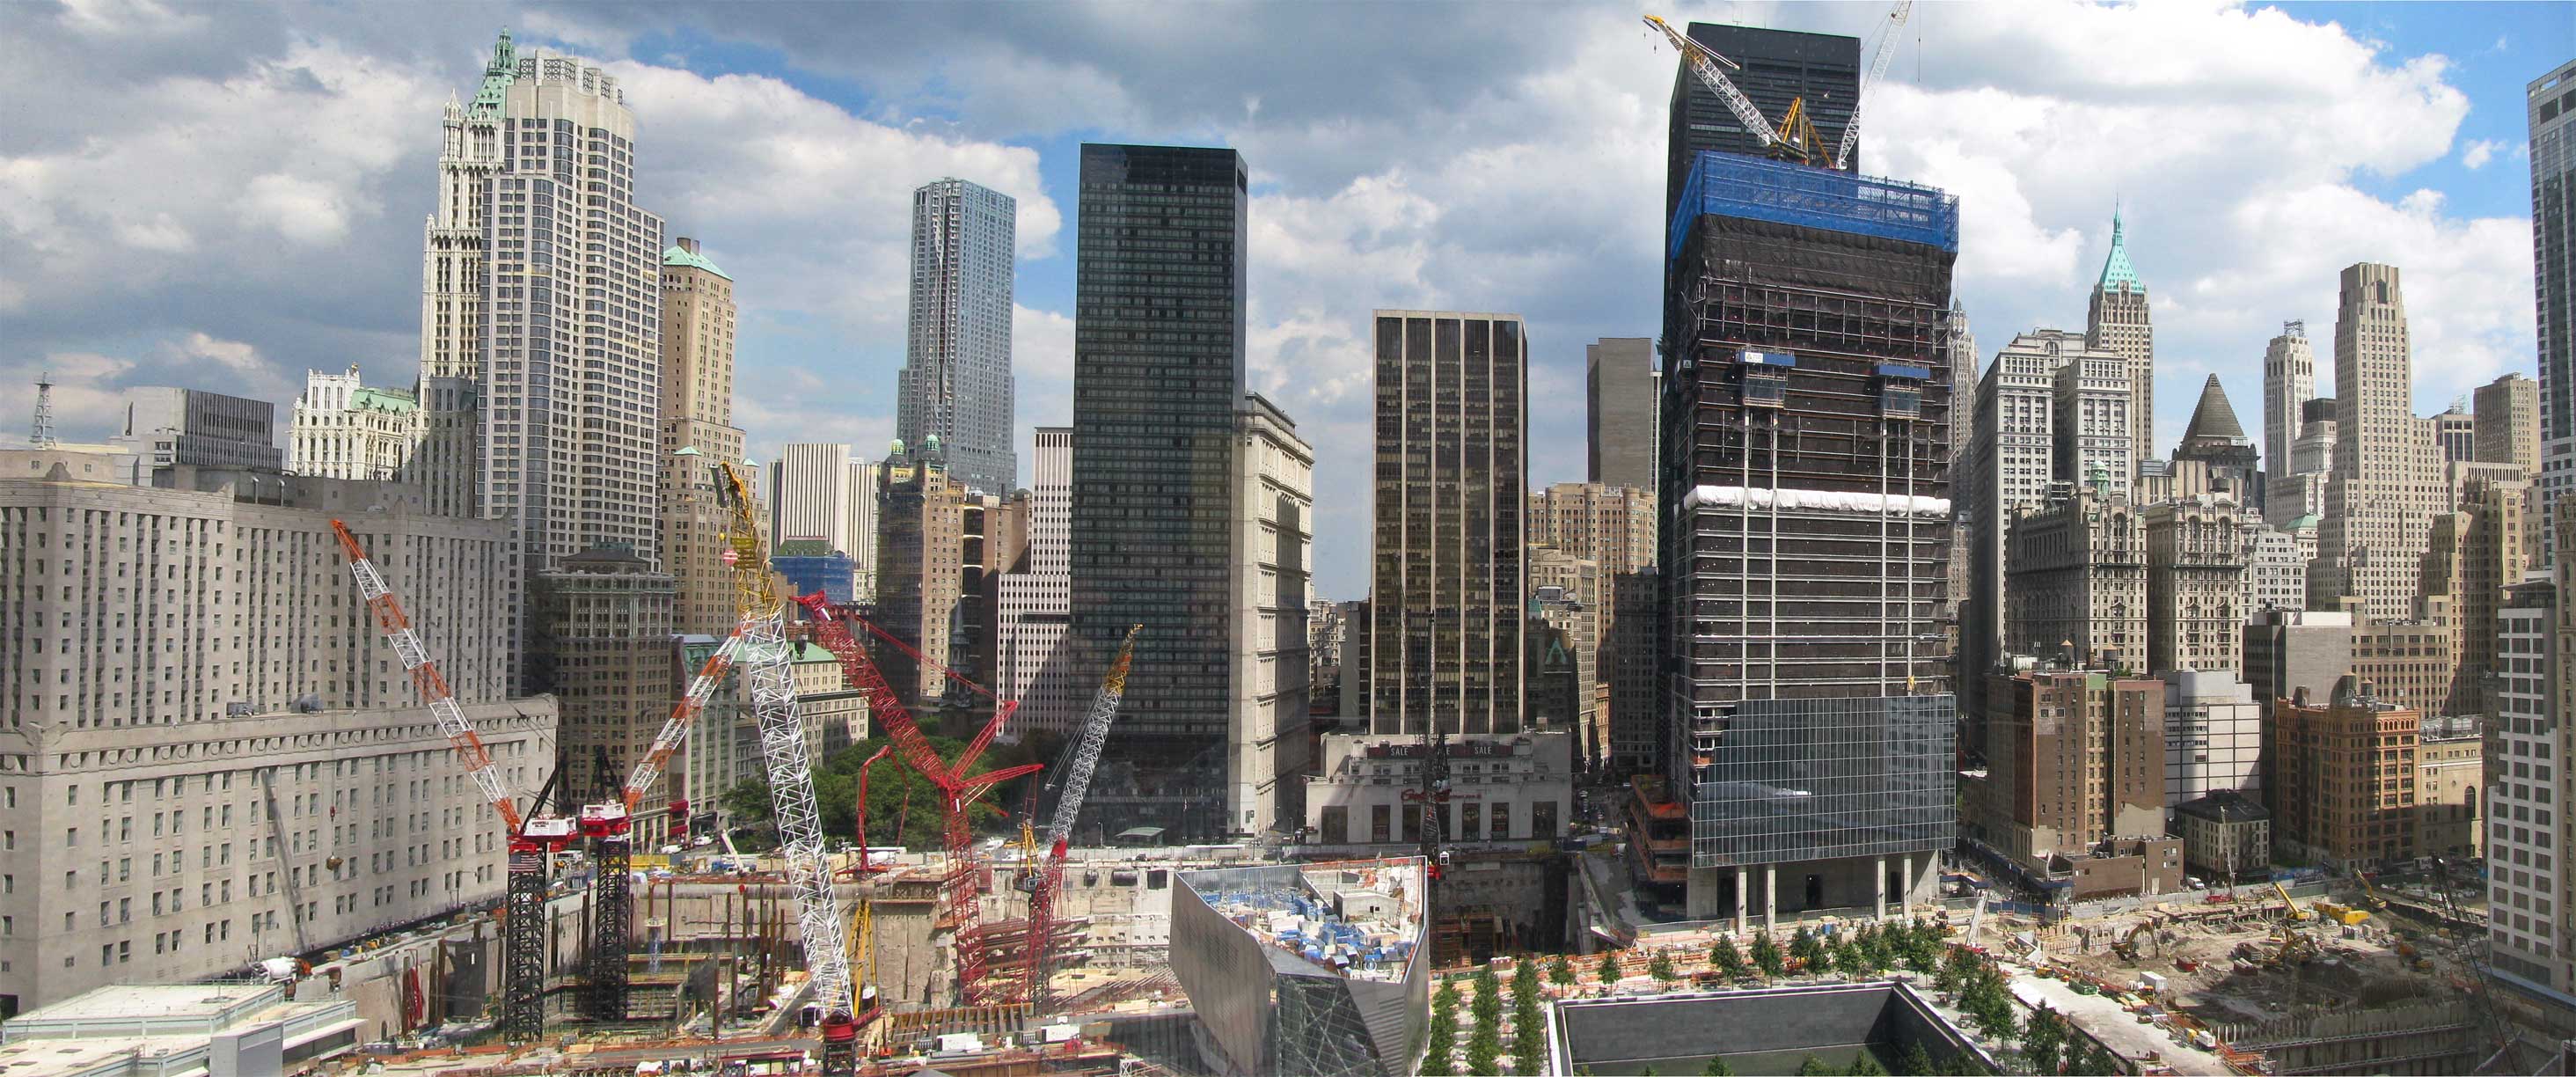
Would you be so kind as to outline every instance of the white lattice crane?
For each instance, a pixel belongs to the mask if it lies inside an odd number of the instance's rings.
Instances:
[[[1860,85],[1841,139],[1832,161],[1832,167],[1837,170],[1846,170],[1860,130],[1864,109],[1871,91],[1885,74],[1892,57],[1893,49],[1902,29],[1910,17],[1911,0],[1900,0],[1891,9],[1883,36],[1876,48],[1866,79]]]
[[[1743,127],[1760,140],[1766,148],[1780,146],[1783,141],[1781,134],[1763,116],[1758,108],[1725,74],[1723,68],[1740,68],[1739,64],[1694,41],[1659,17],[1650,14],[1643,16],[1646,23],[1663,34],[1679,52],[1685,65],[1728,106]]]
[[[1109,728],[1121,704],[1134,650],[1134,641],[1142,626],[1134,625],[1125,635],[1069,755],[1070,760],[1058,782],[1057,800],[1045,837],[1046,860],[1042,869],[1023,877],[1021,885],[1031,891],[1022,973],[1016,986],[1034,1014],[1046,1013],[1049,964],[1053,949],[1054,903],[1060,891],[1070,836],[1085,800],[1089,783],[1103,752]]]

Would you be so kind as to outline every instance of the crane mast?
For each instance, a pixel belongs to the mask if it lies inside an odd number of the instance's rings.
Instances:
[[[1762,115],[1758,108],[1725,74],[1721,67],[1739,67],[1734,62],[1694,41],[1657,16],[1643,15],[1648,24],[1662,33],[1679,52],[1684,63],[1694,75],[1726,104],[1744,128],[1768,147],[1780,144],[1783,138]]]
[[[937,788],[942,800],[947,868],[941,886],[939,929],[953,932],[957,949],[959,986],[967,1004],[981,1004],[994,994],[985,982],[990,963],[985,952],[986,933],[981,929],[980,874],[972,843],[970,804],[989,787],[1043,769],[1035,763],[970,775],[969,771],[1016,708],[1003,702],[954,763],[942,761],[882,673],[853,636],[847,621],[857,621],[872,633],[920,661],[927,661],[915,648],[863,619],[834,609],[819,592],[796,599],[812,618],[812,639],[839,658],[850,681],[860,686],[870,699],[871,718],[893,742],[905,762]],[[991,693],[951,670],[947,676],[980,692]]]
[[[1869,91],[1876,86],[1888,68],[1899,33],[1910,17],[1911,0],[1900,0],[1892,6],[1884,37],[1876,48],[1866,80],[1861,83],[1855,97],[1853,108],[1832,161],[1832,169],[1847,170],[1851,153],[1855,147]]]
[[[397,597],[345,523],[334,518],[332,526],[364,603],[453,747],[459,761],[504,824],[507,862],[503,936],[504,979],[500,1029],[510,1042],[530,1042],[542,1037],[544,983],[547,953],[544,918],[550,854],[562,850],[573,838],[573,821],[543,813],[534,801],[526,817],[504,786],[492,757],[419,639]]]
[[[1026,877],[1032,888],[1024,946],[1025,957],[1019,986],[1033,1014],[1044,1014],[1048,1003],[1049,960],[1053,952],[1054,904],[1060,891],[1070,837],[1087,794],[1088,786],[1104,749],[1108,731],[1121,703],[1140,624],[1128,630],[1086,717],[1063,778],[1046,837],[1047,860],[1041,873]]]

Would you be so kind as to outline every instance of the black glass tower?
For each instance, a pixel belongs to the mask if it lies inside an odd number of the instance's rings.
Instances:
[[[1686,31],[1690,39],[1743,66],[1727,73],[1775,129],[1794,100],[1802,98],[1822,147],[1839,146],[1857,97],[1861,71],[1860,40],[1854,37],[1693,22]],[[1709,151],[1760,156],[1766,152],[1761,139],[1745,129],[1725,103],[1685,67],[1679,65],[1669,114],[1667,220],[1675,208],[1693,161],[1699,153]],[[1855,147],[1851,168],[1858,172],[1859,148]]]
[[[1235,416],[1244,405],[1246,168],[1232,149],[1084,144],[1077,210],[1077,271],[1070,557],[1073,627],[1084,653],[1104,664],[1129,625],[1143,625],[1124,702],[1085,808],[1084,825],[1112,835],[1135,826],[1161,827],[1164,840],[1205,840],[1227,833],[1228,724],[1242,687],[1233,683],[1232,529]]]

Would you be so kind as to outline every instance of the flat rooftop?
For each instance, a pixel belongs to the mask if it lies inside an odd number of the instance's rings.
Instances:
[[[1263,943],[1348,978],[1395,982],[1403,979],[1422,936],[1424,875],[1419,857],[1185,872],[1181,878],[1210,908]]]

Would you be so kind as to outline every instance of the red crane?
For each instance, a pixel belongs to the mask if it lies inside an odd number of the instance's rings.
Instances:
[[[1018,885],[1031,893],[1026,920],[997,925],[990,938],[1000,942],[1016,932],[1022,939],[1016,972],[997,986],[1010,1000],[1029,1003],[1035,1015],[1047,1012],[1049,1000],[1047,990],[1058,925],[1053,911],[1061,887],[1071,834],[1086,796],[1090,780],[1104,749],[1107,734],[1122,701],[1137,635],[1143,628],[1137,624],[1124,637],[1074,743],[1067,748],[1068,762],[1058,779],[1061,783],[1045,839],[1045,863],[1022,876]]]
[[[848,678],[869,696],[872,720],[885,732],[904,761],[936,787],[942,799],[948,872],[942,883],[942,903],[947,912],[936,926],[954,931],[958,944],[960,988],[968,1004],[985,1002],[988,962],[980,945],[980,865],[974,860],[970,808],[974,799],[993,786],[1043,770],[1040,764],[1028,764],[972,775],[968,773],[1016,708],[1016,703],[997,701],[995,713],[953,763],[942,760],[848,626],[853,621],[918,661],[928,661],[917,649],[854,613],[834,609],[820,592],[796,599],[813,620],[813,641],[838,657]],[[943,665],[945,675],[987,697],[993,693]]]

